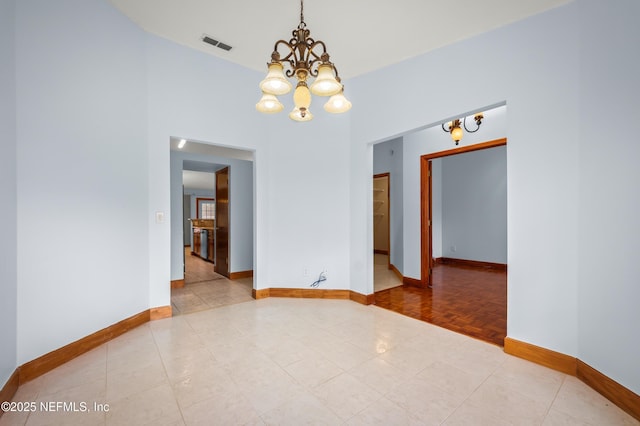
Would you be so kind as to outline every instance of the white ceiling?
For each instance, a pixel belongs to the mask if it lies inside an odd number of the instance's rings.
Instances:
[[[530,16],[565,3],[571,0],[407,0],[382,1],[351,0],[307,0],[304,6],[304,18],[313,39],[323,40],[342,78],[354,77]],[[275,42],[280,39],[290,40],[292,31],[298,26],[300,15],[300,4],[297,0],[108,0],[147,31],[255,70],[265,71]],[[232,50],[228,52],[201,42],[203,34],[232,46]]]

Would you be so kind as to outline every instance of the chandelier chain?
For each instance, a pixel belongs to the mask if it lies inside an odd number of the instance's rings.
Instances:
[[[304,13],[303,9],[304,7],[303,0],[301,0],[300,17],[300,23],[298,27],[299,29],[303,29],[306,27],[306,23],[304,21]]]

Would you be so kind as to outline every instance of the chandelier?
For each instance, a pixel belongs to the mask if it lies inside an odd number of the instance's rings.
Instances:
[[[301,0],[300,15],[300,22],[297,28],[292,31],[293,36],[288,42],[284,40],[278,40],[275,44],[266,78],[260,82],[262,97],[256,105],[257,110],[264,113],[276,113],[282,111],[284,107],[277,97],[289,93],[293,87],[287,78],[296,77],[297,83],[293,94],[294,108],[288,116],[295,121],[309,121],[314,117],[309,109],[311,102],[311,94],[330,97],[324,106],[325,110],[331,113],[342,113],[348,111],[352,105],[344,96],[342,84],[335,65],[331,62],[324,42],[310,37],[310,32],[305,25],[303,11],[303,0]],[[309,78],[315,78],[312,84],[308,85]],[[285,50],[282,55],[278,49]]]
[[[466,116],[462,120],[458,119],[453,120],[446,123],[446,129],[445,127],[445,123],[442,124],[442,130],[451,134],[451,138],[455,141],[455,145],[458,145],[459,141],[463,138],[464,133],[461,127],[461,124],[468,133],[473,133],[479,130],[481,124],[484,117],[482,113],[478,113],[474,115],[474,120],[476,124],[476,128],[473,130],[468,129],[466,123]]]

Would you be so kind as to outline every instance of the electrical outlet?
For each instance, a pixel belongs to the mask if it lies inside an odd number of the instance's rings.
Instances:
[[[309,275],[309,268],[306,266],[304,266],[303,269],[303,275],[304,277],[308,277]]]
[[[457,251],[457,247],[454,245],[452,245],[451,248],[451,252],[455,252]]]

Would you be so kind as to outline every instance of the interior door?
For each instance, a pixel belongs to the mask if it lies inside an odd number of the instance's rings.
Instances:
[[[432,283],[432,271],[433,267],[432,248],[432,161],[422,157],[421,162],[421,227],[422,231],[421,240],[421,251],[422,255],[421,264],[421,282],[423,286],[431,287]]]
[[[220,274],[229,277],[229,166],[216,172],[215,205],[216,210],[215,229],[215,271]]]
[[[390,235],[389,230],[390,226],[389,221],[389,173],[374,175],[373,184],[373,216],[374,232],[374,253],[389,255],[389,243]]]

